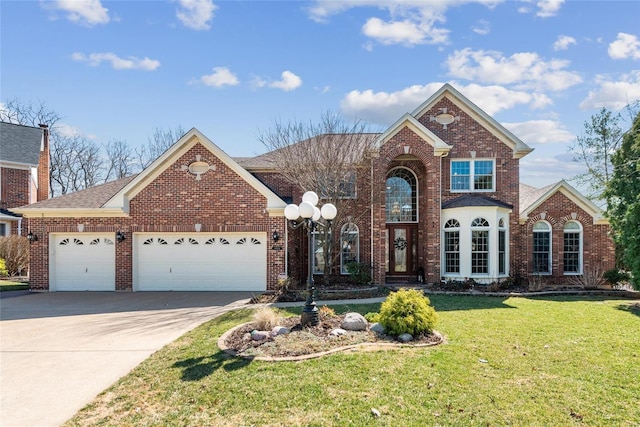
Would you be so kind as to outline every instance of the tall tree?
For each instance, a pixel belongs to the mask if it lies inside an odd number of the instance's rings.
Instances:
[[[123,178],[131,175],[137,171],[137,167],[135,163],[133,152],[129,144],[123,140],[111,140],[105,145],[106,157],[106,163],[104,177],[105,182]]]
[[[315,191],[320,197],[323,203],[333,203],[339,212],[334,222],[339,223],[356,218],[369,212],[367,208],[358,207],[355,196],[356,180],[359,179],[362,187],[366,181],[371,149],[377,135],[368,132],[368,126],[359,121],[348,123],[338,114],[327,112],[322,115],[319,123],[305,122],[276,122],[272,129],[260,132],[258,138],[268,151],[272,165],[288,182],[304,191]],[[329,280],[331,267],[339,255],[339,251],[332,251],[332,241],[328,227],[321,227],[318,231],[324,264],[323,271],[325,283]]]
[[[625,134],[620,149],[612,156],[613,175],[607,186],[606,196],[610,203],[608,213],[613,231],[614,239],[621,252],[622,261],[632,272],[632,283],[636,289],[640,290],[640,234],[638,229],[640,225],[640,113],[637,113],[631,129]]]
[[[619,126],[620,114],[612,112],[603,107],[598,113],[592,116],[590,120],[584,123],[584,134],[577,137],[575,144],[570,148],[574,155],[573,161],[585,165],[588,171],[573,178],[576,183],[587,190],[587,196],[593,201],[599,204],[605,204],[607,208],[609,203],[604,193],[606,187],[612,176],[613,168],[611,161],[613,155],[619,147],[622,139],[623,131]]]
[[[50,151],[50,171],[51,193],[52,197],[66,194],[91,187],[102,181],[104,172],[104,159],[99,145],[86,137],[75,134],[71,136],[56,136],[55,142]]]
[[[148,139],[147,144],[135,149],[135,152],[139,169],[142,170],[149,166],[153,161],[161,155],[184,135],[186,132],[180,124],[173,129],[170,128],[166,129],[158,127],[154,128],[153,133]]]

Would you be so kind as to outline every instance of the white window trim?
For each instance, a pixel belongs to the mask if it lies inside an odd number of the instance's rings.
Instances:
[[[345,233],[345,228],[354,227],[354,230],[349,230],[348,233],[356,236],[356,243],[357,247],[356,256],[356,262],[360,262],[360,236],[359,227],[355,224],[344,224],[341,229],[340,234],[340,273],[343,275],[351,275],[346,269],[346,265],[342,262],[344,261],[343,256],[342,250],[344,239],[343,241],[343,236]]]
[[[491,238],[492,232],[495,228],[488,219],[482,216],[474,217],[469,226],[470,232],[470,246],[469,257],[470,269],[471,273],[470,277],[475,278],[485,278],[491,275],[492,265],[492,243],[493,243]],[[487,238],[487,273],[473,273],[473,231],[487,231]],[[474,219],[483,219],[490,224],[487,226],[474,226],[470,225],[476,220]],[[496,248],[496,255],[497,253],[497,246]],[[486,253],[484,252],[477,252],[480,253]]]
[[[545,220],[540,220],[533,224],[532,229],[533,233],[549,233],[549,248],[548,265],[547,272],[537,272],[533,271],[535,266],[536,265],[532,265],[531,274],[535,276],[548,276],[552,275],[553,261],[553,228],[550,223]],[[549,227],[548,230],[543,231],[539,231],[533,230],[533,227],[538,223],[545,223]],[[534,262],[533,255],[533,246],[532,249],[532,257],[531,261]],[[533,245],[533,239],[532,242]]]
[[[409,168],[404,166],[398,166],[391,169],[387,172],[387,176],[385,179],[385,186],[390,173],[398,169],[402,169],[407,171],[413,175],[416,185],[415,191],[416,209],[416,221],[407,221],[397,222],[397,224],[406,223],[420,223],[420,213],[419,202],[420,198],[419,189],[420,183],[415,172]],[[386,191],[385,193],[385,213],[384,211],[385,218],[385,222],[387,217],[386,206]],[[396,222],[386,222],[386,224],[396,224]]]
[[[583,274],[584,267],[583,260],[584,231],[582,224],[577,221],[573,220],[571,221],[567,221],[564,226],[562,232],[563,262],[563,276],[578,276]],[[565,228],[568,223],[573,223],[579,225],[579,230],[568,230],[568,232],[573,233],[579,233],[579,272],[564,272],[564,235],[567,231]]]
[[[475,158],[471,159],[459,158],[455,159],[451,159],[449,167],[449,185],[451,193],[492,193],[496,192],[496,159],[492,158]],[[492,161],[492,189],[474,189],[475,167],[475,161]],[[452,166],[454,162],[469,162],[469,181],[470,189],[452,189],[453,183]]]

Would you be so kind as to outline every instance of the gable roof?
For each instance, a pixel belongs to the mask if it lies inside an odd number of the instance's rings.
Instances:
[[[538,189],[524,184],[520,184],[520,222],[525,223],[531,213],[557,192],[560,192],[572,201],[591,216],[594,224],[609,224],[609,222],[604,216],[604,211],[589,200],[563,179],[557,183]]]
[[[235,161],[197,129],[192,128],[142,172],[123,187],[104,204],[104,208],[119,208],[128,213],[130,200],[141,191],[177,159],[197,144],[200,143],[222,162],[267,199],[267,211],[273,214],[283,214],[286,204],[281,198]]]
[[[26,166],[37,167],[39,162],[41,148],[42,148],[44,132],[42,128],[21,125],[4,122],[0,122],[0,162]]]
[[[516,136],[463,95],[451,85],[446,83],[428,99],[414,110],[411,114],[413,117],[418,118],[434,107],[438,102],[444,98],[448,99],[452,102],[460,109],[480,123],[495,136],[512,149],[514,158],[522,158],[534,150]]]
[[[406,113],[382,134],[378,138],[375,143],[376,147],[380,147],[395,135],[401,130],[406,127],[413,131],[421,138],[434,148],[434,155],[439,157],[447,155],[452,146],[449,145],[423,125],[413,116],[407,113]]]

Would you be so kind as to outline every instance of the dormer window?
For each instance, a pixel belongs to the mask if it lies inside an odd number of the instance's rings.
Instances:
[[[478,160],[451,160],[451,192],[491,192],[495,191],[495,161],[492,159],[482,159]]]

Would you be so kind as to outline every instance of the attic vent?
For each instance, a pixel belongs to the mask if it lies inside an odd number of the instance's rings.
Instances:
[[[443,126],[444,129],[446,129],[448,125],[460,120],[460,116],[455,116],[447,111],[447,108],[441,108],[439,114],[435,116],[430,116],[430,121],[435,121]]]
[[[215,165],[211,165],[204,161],[202,159],[200,155],[196,155],[195,161],[191,162],[188,166],[186,165],[181,166],[182,171],[187,171],[192,174],[196,176],[197,181],[201,180],[201,175],[205,173],[210,170],[214,170],[216,169]]]

